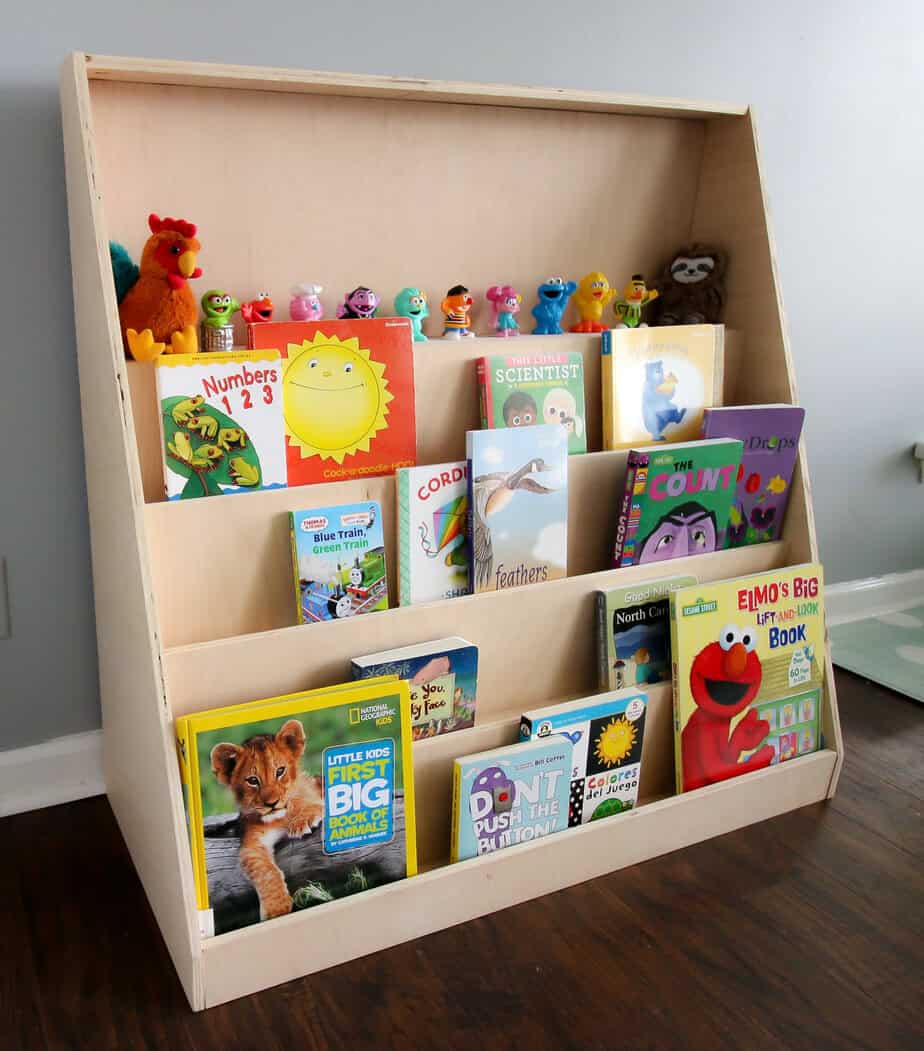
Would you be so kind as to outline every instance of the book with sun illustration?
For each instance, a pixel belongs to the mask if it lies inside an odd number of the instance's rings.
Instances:
[[[197,354],[163,354],[154,363],[164,461],[165,492],[168,500],[286,487],[280,356],[275,350]]]
[[[536,426],[467,432],[469,534],[471,541],[470,581],[472,593],[498,590],[566,577],[568,497],[568,433],[562,424],[541,424]]]
[[[648,694],[632,690],[621,690],[547,707],[524,713],[521,719],[520,736],[523,741],[565,739],[572,747],[569,786],[568,825],[574,826],[618,814],[634,808],[637,801]]]
[[[282,381],[285,422],[287,467],[289,486],[393,474],[398,468],[416,464],[416,437],[413,344],[409,318],[378,318],[365,320],[334,320],[253,324],[248,327],[248,346],[278,348],[284,358]]]
[[[675,766],[678,792],[687,791],[781,762],[819,749],[825,638],[822,566],[811,563],[709,584],[697,584],[670,593],[675,719]]]

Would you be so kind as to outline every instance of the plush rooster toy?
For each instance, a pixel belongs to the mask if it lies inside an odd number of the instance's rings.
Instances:
[[[195,236],[197,226],[184,220],[160,217],[153,213],[147,218],[152,235],[145,244],[139,269],[131,260],[122,245],[109,243],[119,308],[120,319],[125,349],[135,360],[151,360],[166,350],[173,353],[194,353],[199,350],[196,330],[197,304],[187,280],[200,277],[202,272],[196,265],[196,253],[202,248]]]

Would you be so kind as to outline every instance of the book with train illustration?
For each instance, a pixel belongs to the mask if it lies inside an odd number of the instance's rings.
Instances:
[[[374,501],[318,508],[289,513],[297,616],[298,623],[303,624],[343,618],[388,608],[388,598],[383,527],[380,505]]]
[[[670,595],[675,717],[675,764],[678,792],[695,789],[803,755],[819,748],[825,637],[822,565],[812,563],[706,584],[697,584],[674,591]]]

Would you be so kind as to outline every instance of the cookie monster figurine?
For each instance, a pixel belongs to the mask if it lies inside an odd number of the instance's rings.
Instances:
[[[537,287],[538,302],[531,312],[537,323],[532,334],[562,334],[561,320],[570,299],[578,287],[574,281],[565,282],[562,277],[551,277]]]
[[[426,294],[416,287],[405,287],[396,295],[394,303],[394,311],[396,316],[410,318],[413,340],[416,342],[427,341],[428,337],[423,333],[422,326],[423,320],[429,316],[428,301]]]

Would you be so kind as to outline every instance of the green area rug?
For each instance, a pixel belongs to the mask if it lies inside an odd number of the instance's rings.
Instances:
[[[830,627],[829,633],[833,663],[837,665],[920,701],[924,701],[924,605],[919,605],[904,610],[877,615],[865,619]]]

